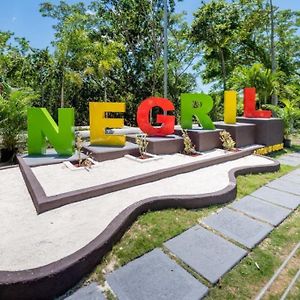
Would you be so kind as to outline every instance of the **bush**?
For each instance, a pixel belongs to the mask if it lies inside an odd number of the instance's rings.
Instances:
[[[19,136],[22,131],[26,129],[27,119],[27,109],[30,105],[33,100],[38,98],[37,94],[33,93],[33,91],[29,89],[13,89],[6,95],[0,95],[0,134],[2,137],[2,147],[11,151],[15,151],[17,144],[19,140]]]

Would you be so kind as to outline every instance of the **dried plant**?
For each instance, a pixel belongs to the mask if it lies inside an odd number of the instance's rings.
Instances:
[[[235,142],[232,138],[229,132],[225,130],[224,130],[220,132],[220,139],[222,143],[224,149],[229,151],[234,149],[236,143]]]
[[[182,136],[184,140],[183,139],[184,143],[184,151],[183,149],[184,154],[191,155],[196,153],[195,147],[192,142],[188,134],[187,130],[181,129],[182,133]]]
[[[81,150],[83,146],[83,141],[81,135],[78,133],[76,136],[76,143],[75,143],[78,156],[78,163],[79,167],[81,167],[83,159],[82,160]]]
[[[144,158],[145,153],[148,145],[147,136],[146,134],[138,134],[136,137],[136,144],[138,145],[141,158]]]

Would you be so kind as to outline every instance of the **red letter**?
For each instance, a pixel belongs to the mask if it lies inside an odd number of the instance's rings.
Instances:
[[[157,123],[161,123],[163,125],[160,127],[153,127],[150,122],[149,118],[149,114],[152,108],[157,107],[163,108],[164,112],[170,111],[174,111],[174,105],[169,99],[152,97],[142,101],[138,108],[137,113],[137,123],[142,131],[150,136],[165,136],[174,133],[175,120],[175,116],[171,116],[158,114],[156,118]]]
[[[256,110],[256,89],[254,88],[245,88],[244,91],[244,117],[251,118],[271,118],[272,114],[272,112],[267,110]]]

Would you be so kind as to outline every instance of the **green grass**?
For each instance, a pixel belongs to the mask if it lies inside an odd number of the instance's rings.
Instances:
[[[157,247],[162,247],[164,242],[197,224],[205,217],[225,205],[219,205],[195,210],[177,209],[169,209],[161,211],[149,212],[140,216],[117,244],[113,248],[110,253],[106,255],[102,261],[86,281],[97,281],[102,285],[104,282],[104,275],[148,252]],[[270,234],[268,238],[251,252],[246,258],[231,271],[225,275],[217,285],[211,289],[208,299],[252,299],[257,293],[270,278],[293,247],[296,242],[300,240],[300,215],[299,209]],[[283,164],[278,172],[252,175],[239,176],[237,179],[237,198],[241,198],[251,193],[262,186],[275,179],[291,171],[296,168],[284,165]],[[299,299],[300,284],[298,283],[291,293],[290,299]],[[294,146],[292,149],[281,151],[273,156],[300,150],[300,146]],[[268,299],[279,299],[278,295],[274,292]],[[108,299],[114,299],[114,297],[108,290],[107,295]],[[290,281],[294,272],[293,269],[289,273]],[[209,286],[212,286],[202,278],[199,278]],[[191,272],[195,277],[199,279],[193,272]],[[260,269],[255,265],[259,265]]]

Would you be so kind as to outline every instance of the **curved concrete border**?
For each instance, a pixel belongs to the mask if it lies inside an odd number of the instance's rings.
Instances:
[[[108,225],[106,229],[87,245],[76,252],[58,261],[39,268],[21,271],[12,272],[0,271],[0,299],[4,299],[11,300],[16,299],[29,300],[40,299],[44,300],[51,299],[62,294],[72,287],[86,275],[91,272],[96,265],[99,264],[102,258],[123,235],[131,224],[136,220],[138,216],[150,210],[158,210],[170,208],[183,208],[192,209],[204,207],[214,204],[223,204],[235,199],[237,190],[236,183],[236,176],[251,173],[274,172],[279,170],[280,164],[271,158],[267,158],[274,163],[271,165],[261,165],[253,167],[241,167],[233,169],[229,172],[229,185],[224,189],[214,193],[188,196],[172,195],[169,196],[149,198],[136,203],[128,207],[123,211]]]
[[[38,214],[66,205],[72,203],[103,195],[109,193],[158,180],[176,175],[194,171],[199,169],[237,159],[251,154],[254,150],[243,150],[239,152],[227,153],[217,157],[205,159],[199,161],[187,163],[186,164],[159,170],[136,176],[131,177],[108,183],[98,185],[73,191],[67,192],[57,195],[51,196],[47,196],[43,188],[31,169],[25,162],[23,158],[19,156],[18,159],[21,172]]]

